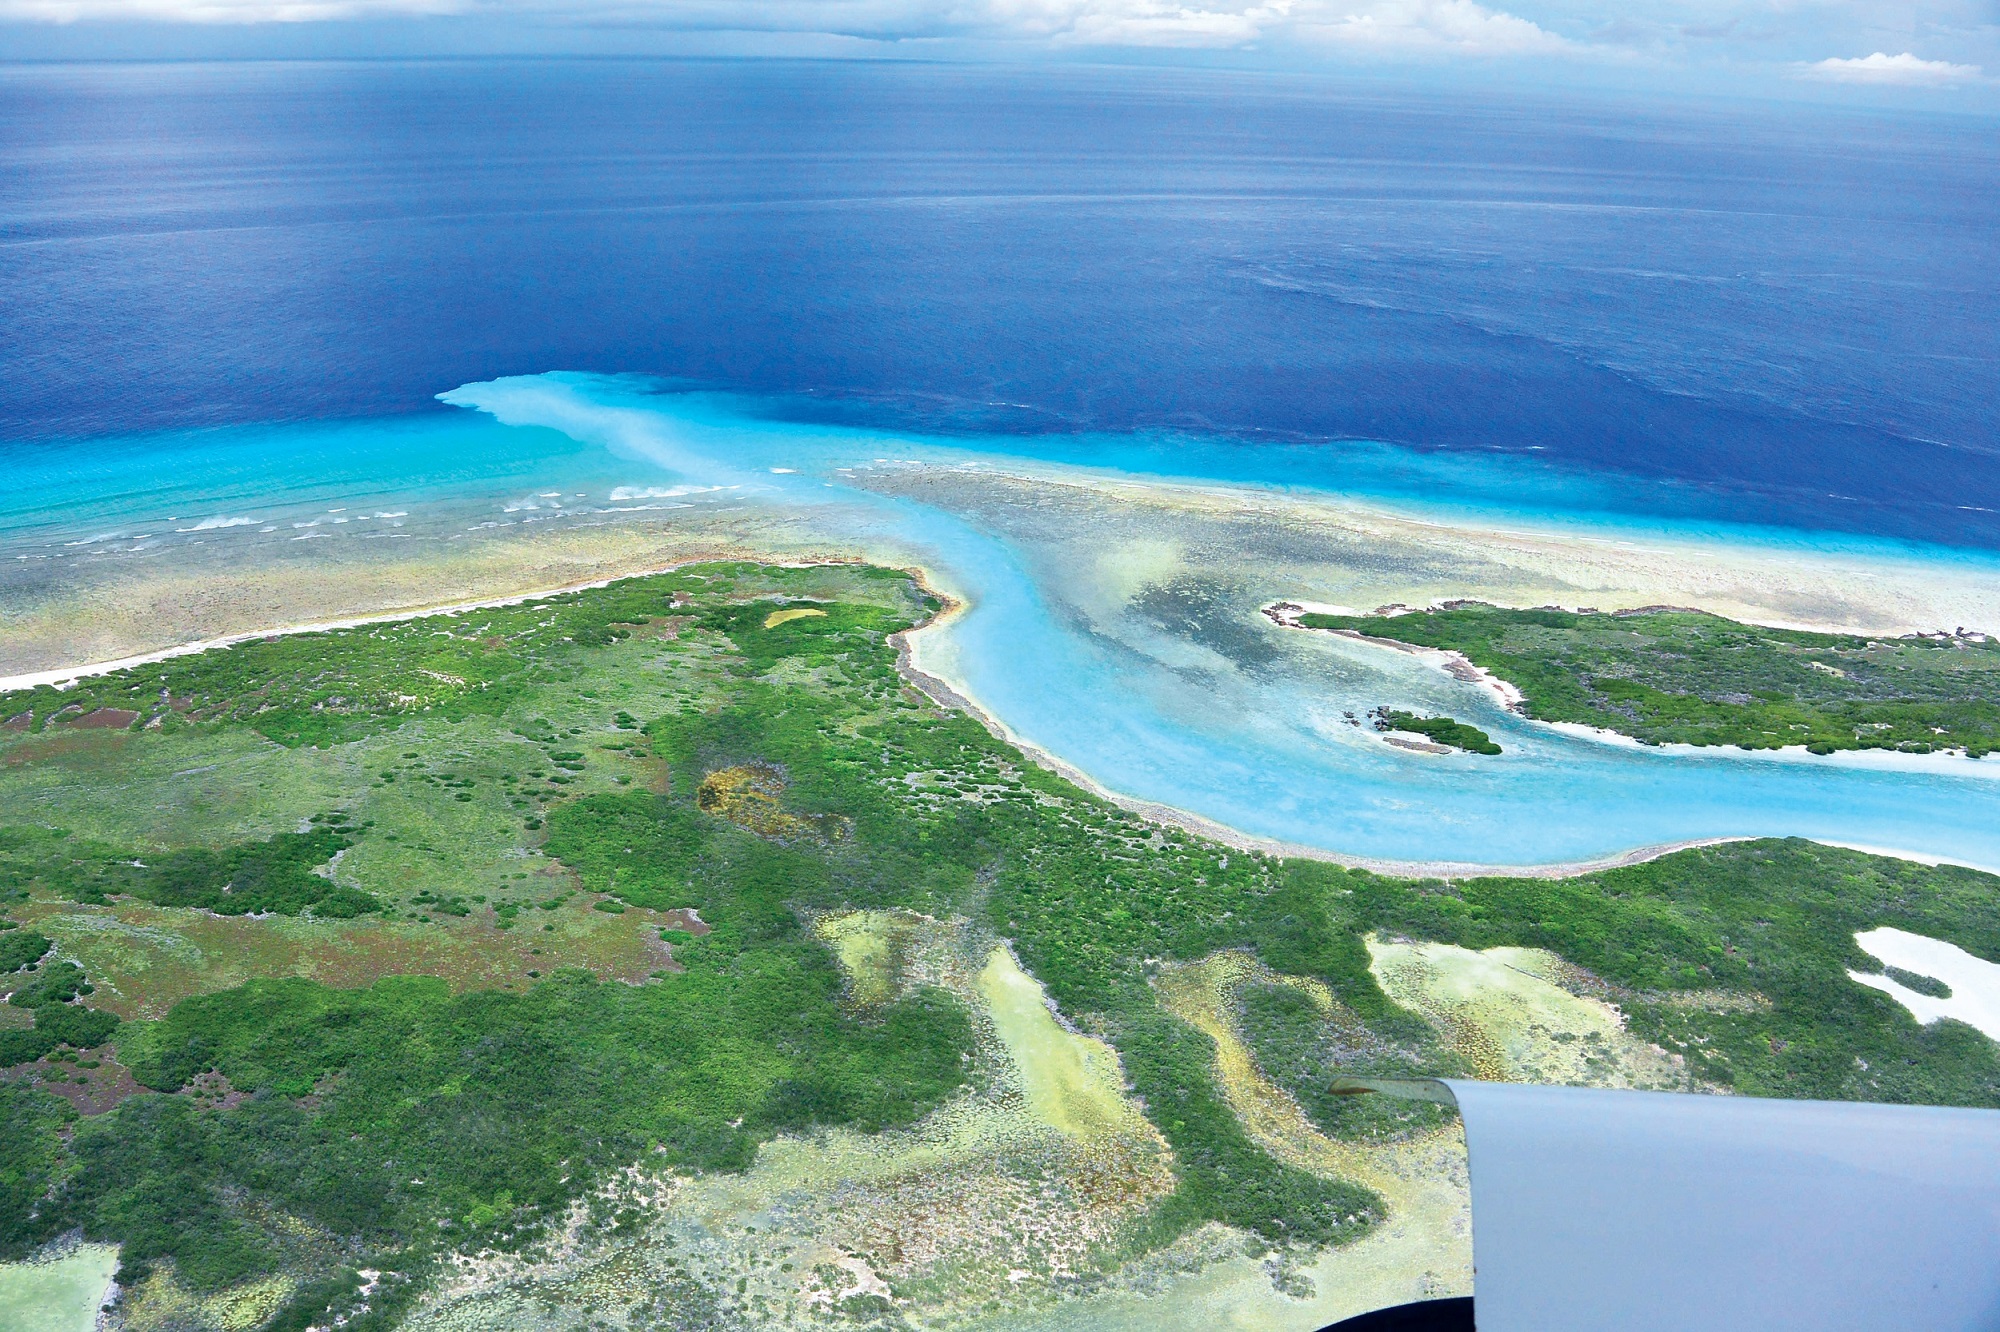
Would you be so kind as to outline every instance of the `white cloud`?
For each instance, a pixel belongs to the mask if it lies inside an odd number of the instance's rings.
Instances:
[[[1161,3],[1156,0],[991,0],[957,11],[967,30],[1028,32],[1065,46],[1134,46],[1233,47],[1277,39],[1382,49],[1451,51],[1466,54],[1514,54],[1575,49],[1571,43],[1528,20],[1467,0],[1270,0],[1200,5]]]
[[[1256,41],[1270,24],[1283,21],[1288,4],[1250,6],[1240,9],[1208,9],[1143,3],[1093,4],[1054,37],[1065,45],[1124,46],[1217,47],[1241,46]]]
[[[463,0],[0,0],[0,20],[65,23],[87,20],[149,20],[203,24],[245,24],[315,22],[381,15],[436,15],[462,13],[472,7]]]
[[[1315,58],[1386,63],[1461,58],[1535,61],[1558,55],[1627,68],[1724,67],[1762,82],[1791,78],[1857,86],[1926,88],[1975,83],[1991,89],[1980,68],[2000,68],[2000,24],[1991,20],[1991,0],[1914,0],[1915,14],[1889,22],[1877,0],[0,0],[0,22],[65,23],[81,20],[148,20],[230,25],[461,15],[454,33],[488,25],[500,33],[534,33],[559,46],[567,28],[601,37],[626,29],[689,35],[697,41],[730,37],[825,39],[866,51],[872,43],[933,43],[939,52],[971,50],[987,43],[1015,55],[1034,49],[1105,50],[1121,47],[1254,49],[1285,62]],[[1892,45],[1924,45],[1946,59],[1887,54]],[[1815,59],[1828,47],[1876,53],[1852,59]]]
[[[1301,23],[1302,30],[1347,45],[1444,50],[1465,54],[1516,54],[1549,53],[1576,49],[1575,44],[1515,14],[1489,9],[1471,0],[1388,0],[1335,16],[1330,14],[1317,23]]]
[[[677,29],[831,33],[864,38],[979,37],[1037,40],[1066,47],[1242,47],[1272,40],[1320,41],[1348,46],[1506,54],[1553,51],[1572,44],[1526,19],[1467,0],[1037,0],[623,0],[0,0],[0,19],[66,23],[80,20],[133,19],[242,24],[316,21],[392,15],[483,15],[501,21],[509,16]]]
[[[1843,59],[1831,58],[1807,65],[1803,69],[1809,77],[1847,83],[1910,86],[1933,86],[1968,82],[1980,79],[1980,66],[1922,59],[1909,52],[1893,56],[1879,51],[1865,57]]]

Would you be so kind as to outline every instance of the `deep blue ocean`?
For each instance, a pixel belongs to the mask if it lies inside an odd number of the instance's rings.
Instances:
[[[1299,76],[818,62],[469,62],[0,67],[0,433],[9,454],[55,468],[94,438],[217,425],[441,412],[432,395],[468,382],[553,369],[645,373],[784,402],[786,414],[878,426],[1050,437],[1170,426],[1234,444],[1376,440],[1428,450],[1528,453],[1566,468],[1688,481],[1671,502],[1722,517],[2000,547],[2000,124],[1754,104],[1667,105],[1401,94]]]
[[[1119,791],[1277,840],[1381,858],[1537,864],[1710,835],[1802,834],[2000,865],[1995,762],[1871,763],[1619,749],[1530,724],[1433,670],[1293,647],[1284,671],[1096,633],[1047,561],[996,525],[844,483],[874,459],[1013,460],[1384,499],[1476,515],[1883,557],[2000,581],[2000,122],[1793,107],[1421,94],[1300,77],[1159,70],[719,61],[0,66],[0,618],[125,562],[334,537],[494,532],[572,516],[746,502],[848,514],[849,530],[915,553],[973,604],[954,632],[958,679],[1012,732]],[[1478,767],[1415,760],[1345,739],[1337,713],[1389,699],[1448,710],[1500,735],[1509,754]]]

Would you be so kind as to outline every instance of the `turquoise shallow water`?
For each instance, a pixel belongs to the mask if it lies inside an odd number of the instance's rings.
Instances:
[[[1237,662],[1185,641],[1154,649],[1099,632],[1076,608],[1076,567],[980,516],[882,492],[901,464],[1086,463],[1131,474],[1265,484],[1282,474],[1295,494],[1366,495],[1440,518],[1528,519],[1600,538],[1664,532],[1721,543],[1830,551],[2000,574],[2000,561],[1982,553],[1724,525],[1696,517],[1635,520],[1606,513],[1634,498],[1523,465],[1438,458],[1371,446],[1319,451],[1316,473],[1265,452],[1168,438],[937,438],[775,420],[770,404],[661,391],[643,381],[558,374],[471,384],[439,396],[465,412],[391,423],[247,429],[110,444],[101,455],[123,482],[108,501],[102,477],[71,479],[70,503],[0,514],[0,545],[14,566],[60,576],[65,562],[146,558],[179,542],[288,541],[327,537],[450,540],[456,534],[596,513],[743,507],[795,514],[837,543],[920,559],[969,604],[928,655],[1012,733],[1124,795],[1175,807],[1258,836],[1381,860],[1524,865],[1592,858],[1674,841],[1733,835],[1802,835],[2000,867],[2000,764],[1632,749],[1558,733],[1508,714],[1483,693],[1396,653],[1268,627],[1251,610],[1240,617],[1250,650]],[[1409,757],[1371,741],[1340,717],[1383,701],[1447,710],[1492,732],[1508,751],[1497,759]],[[64,481],[29,477],[48,496]]]
[[[873,516],[881,532],[923,549],[974,604],[951,632],[953,674],[1008,729],[1122,794],[1173,806],[1259,836],[1378,859],[1530,864],[1589,858],[1660,843],[1729,835],[1797,835],[1891,847],[2000,867],[2000,764],[1936,763],[1926,768],[1622,748],[1554,732],[1512,716],[1478,692],[1395,654],[1314,639],[1323,670],[1186,673],[1091,634],[1054,608],[1049,573],[1027,553],[959,518],[908,501],[883,502]],[[931,441],[865,431],[797,428],[733,417],[715,400],[659,400],[615,383],[557,377],[468,386],[443,397],[512,423],[544,425],[662,465],[680,478],[757,490],[784,502],[822,504],[853,491],[826,482],[842,466],[900,459],[976,463],[1014,441]],[[1499,761],[1411,759],[1359,739],[1337,713],[1390,695],[1451,710],[1496,734],[1508,751]],[[1400,473],[1365,454],[1353,474],[1364,494],[1424,501],[1437,512],[1531,514],[1526,482],[1495,504],[1506,478],[1490,467],[1442,495],[1442,461],[1406,460]],[[1811,536],[1758,530],[1733,533],[1741,541],[1813,543]],[[1577,507],[1562,521],[1604,536],[1618,529]],[[1908,558],[1912,549],[1843,539],[1837,546]],[[1990,565],[1990,557],[1937,550],[1935,560]],[[1142,441],[1118,455],[1128,466],[1147,457]],[[1180,476],[1201,458],[1175,450]],[[1681,524],[1722,540],[1727,528]],[[1100,441],[1085,446],[1096,463],[1106,454]]]

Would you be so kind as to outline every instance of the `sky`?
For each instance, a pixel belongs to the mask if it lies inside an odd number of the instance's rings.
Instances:
[[[749,54],[1050,61],[1108,59],[1414,73],[1435,78],[1498,78],[1536,83],[1644,86],[1798,98],[1913,102],[1977,110],[2000,109],[2000,0],[1436,0],[0,0],[0,59],[469,54]]]

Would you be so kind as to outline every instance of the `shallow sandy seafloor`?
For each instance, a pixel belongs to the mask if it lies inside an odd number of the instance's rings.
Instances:
[[[1872,633],[1925,632],[1962,626],[2000,630],[2000,584],[1989,567],[1834,546],[1735,543],[1514,521],[1453,520],[1335,496],[1101,476],[1073,469],[899,464],[843,471],[841,481],[857,489],[920,502],[1001,536],[1024,554],[1042,592],[1091,628],[1170,660],[1267,659],[1270,642],[1245,615],[1280,597],[1362,608],[1457,597],[1612,609],[1671,603],[1761,623]],[[952,576],[929,552],[851,503],[787,508],[748,501],[658,513],[586,516],[540,526],[420,533],[400,542],[341,537],[305,544],[238,533],[123,559],[72,562],[8,585],[0,641],[0,677],[109,661],[203,639],[517,596],[709,558],[865,559],[902,567],[921,565],[953,595]],[[949,679],[949,653],[936,644],[929,655]]]
[[[1306,601],[1358,610],[1466,598],[1520,606],[1551,604],[1612,610],[1671,603],[1758,624],[1889,635],[1968,627],[2000,632],[2000,581],[1989,562],[1911,557],[1854,543],[1725,542],[1663,532],[1442,518],[1374,503],[1253,488],[1141,481],[1064,471],[898,466],[854,472],[849,482],[963,516],[1021,550],[1040,590],[1079,630],[1180,671],[1285,671],[1313,651],[1287,641],[1257,613],[1276,600]],[[919,660],[948,680],[957,677],[949,634],[924,643]]]
[[[289,538],[226,533],[199,546],[188,544],[141,557],[78,562],[29,582],[18,575],[0,603],[0,678],[119,660],[195,642],[361,618],[388,618],[442,607],[513,598],[709,559],[808,561],[857,558],[854,545],[808,529],[795,514],[741,507],[683,510],[682,515],[594,516],[559,525],[420,535],[398,542],[339,537],[296,546]]]

